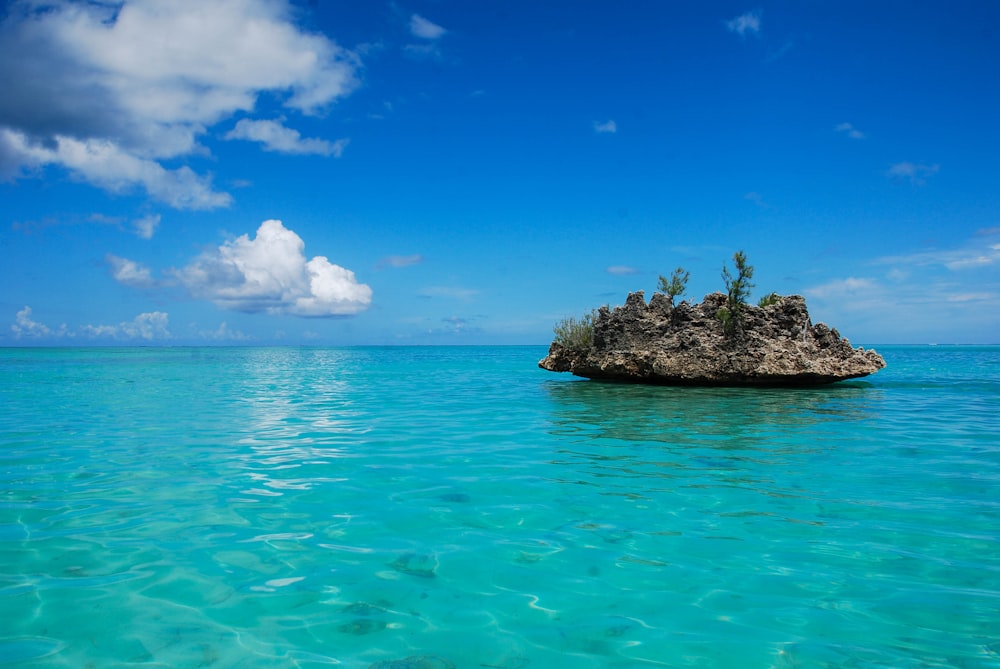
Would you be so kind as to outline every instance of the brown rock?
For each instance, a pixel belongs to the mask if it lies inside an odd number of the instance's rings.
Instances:
[[[727,302],[723,293],[711,293],[699,304],[681,303],[675,307],[666,295],[655,293],[648,305],[641,290],[629,295],[625,304],[612,310],[602,306],[595,320],[592,345],[587,350],[571,350],[555,341],[538,366],[551,371],[568,371],[580,377],[655,384],[735,386],[814,385],[867,376],[885,367],[885,360],[873,350],[856,349],[834,329],[822,324],[812,325],[803,296],[786,296],[766,307],[746,306],[741,328],[728,337],[715,313]]]

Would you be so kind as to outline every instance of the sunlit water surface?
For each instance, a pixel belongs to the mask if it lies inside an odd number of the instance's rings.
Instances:
[[[883,348],[890,367],[867,380],[805,390],[697,389],[598,384],[536,369],[543,347],[475,348],[299,348],[5,349],[0,359],[0,663],[20,667],[325,667],[396,669],[596,667],[1000,667],[1000,348]]]

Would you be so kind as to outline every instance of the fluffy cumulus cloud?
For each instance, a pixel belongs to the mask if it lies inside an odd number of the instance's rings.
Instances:
[[[741,37],[747,34],[758,35],[761,29],[761,10],[756,9],[738,16],[726,22],[726,26],[729,31],[739,34]]]
[[[280,121],[241,119],[225,137],[227,139],[240,139],[260,142],[265,150],[291,154],[313,154],[340,157],[349,140],[343,139],[332,142],[317,138],[302,138],[299,132],[285,126]]]
[[[47,337],[53,334],[51,329],[47,326],[37,321],[33,320],[31,307],[25,306],[15,314],[15,323],[11,326],[11,330],[15,338],[19,339],[24,338],[28,338]]]
[[[358,282],[352,271],[331,263],[323,255],[306,260],[303,239],[276,219],[261,223],[254,239],[243,235],[201,255],[184,268],[173,271],[176,278],[196,297],[210,300],[222,308],[250,313],[286,314],[295,316],[322,317],[352,315],[367,309],[373,293],[370,287]]]
[[[0,177],[13,177],[54,164],[99,187],[116,192],[141,187],[150,197],[180,209],[209,209],[228,205],[231,196],[215,189],[209,175],[198,174],[185,166],[166,168],[160,162],[205,151],[197,141],[212,126],[238,112],[251,113],[262,93],[275,95],[290,109],[313,115],[357,87],[358,58],[324,36],[305,32],[292,23],[290,5],[280,0],[131,0],[113,3],[86,2],[82,0],[14,0],[0,26],[0,81],[4,81],[4,94],[0,98]]]

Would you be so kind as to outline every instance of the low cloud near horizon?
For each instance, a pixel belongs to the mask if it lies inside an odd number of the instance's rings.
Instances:
[[[169,330],[169,317],[167,313],[158,311],[141,313],[132,320],[122,322],[116,325],[85,325],[77,330],[70,330],[64,323],[57,328],[52,328],[34,319],[32,307],[26,306],[16,313],[15,320],[10,329],[15,339],[36,339],[34,340],[83,338],[90,339],[134,340],[150,341],[171,339],[172,335]]]

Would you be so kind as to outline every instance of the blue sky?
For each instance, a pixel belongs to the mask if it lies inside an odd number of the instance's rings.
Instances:
[[[770,292],[805,295],[814,321],[834,325],[854,343],[1000,343],[1000,4],[992,2],[459,2],[330,2],[136,0],[116,4],[33,0],[4,3],[0,33],[0,345],[193,344],[545,344],[555,320],[604,304],[621,304],[632,289],[651,295],[659,276],[680,265],[690,271],[689,300],[722,288],[721,267],[741,248],[756,267],[754,298]]]

